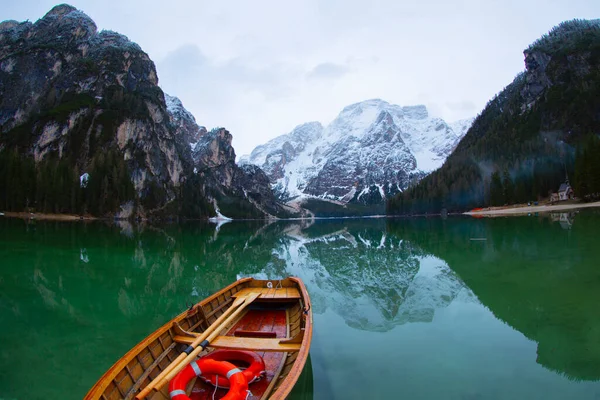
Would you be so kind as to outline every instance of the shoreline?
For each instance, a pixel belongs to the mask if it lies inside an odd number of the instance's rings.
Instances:
[[[510,216],[537,213],[572,210],[587,208],[600,207],[600,201],[589,203],[563,204],[549,205],[528,206],[504,207],[506,208],[498,207],[490,208],[477,211],[470,211],[463,213],[463,215],[478,216]]]
[[[31,220],[39,220],[62,221],[88,221],[97,220],[98,218],[91,216],[86,216],[70,214],[37,213],[21,212],[3,212],[3,217],[17,218]]]
[[[476,217],[515,216],[536,213],[541,213],[557,211],[564,211],[600,207],[600,201],[585,203],[527,206],[528,205],[520,205],[505,207],[497,207],[487,208],[476,211],[468,211],[458,215],[466,215]],[[17,218],[29,220],[70,221],[94,221],[104,219],[88,215],[41,213],[17,212],[0,212],[0,217]],[[370,216],[356,216],[334,217],[321,217],[297,218],[281,219],[284,220],[303,220],[326,219],[343,219],[366,218],[392,218],[397,217],[392,215],[374,215]],[[235,221],[233,220],[226,220],[225,222]]]

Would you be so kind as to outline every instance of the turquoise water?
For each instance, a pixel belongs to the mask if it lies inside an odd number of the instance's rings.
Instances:
[[[274,279],[289,275],[299,275],[306,283],[313,303],[314,327],[310,363],[293,398],[338,399],[383,398],[436,399],[600,399],[600,212],[587,211],[579,213],[488,219],[367,219],[275,222],[267,225],[257,222],[232,222],[219,227],[201,223],[160,226],[133,226],[128,224],[40,222],[0,218],[0,399],[80,399],[107,368],[134,344],[190,304],[243,276]]]

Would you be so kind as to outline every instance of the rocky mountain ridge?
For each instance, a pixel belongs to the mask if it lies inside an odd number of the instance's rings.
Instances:
[[[430,117],[425,105],[401,107],[378,99],[372,99],[345,107],[335,120],[324,128],[318,121],[300,125],[288,134],[280,136],[254,149],[250,155],[241,158],[240,163],[259,165],[270,178],[274,191],[280,199],[285,201],[304,196],[311,196],[348,203],[376,204],[401,191],[441,165],[466,132],[473,120],[468,119],[449,124],[439,118]]]
[[[268,186],[262,187],[260,172],[237,167],[229,133],[224,128],[208,133],[182,105],[179,99],[164,94],[159,86],[155,65],[141,48],[121,34],[109,31],[98,31],[93,19],[72,6],[64,4],[55,7],[35,23],[10,21],[0,23],[0,164],[1,207],[8,210],[34,209],[38,211],[84,213],[122,217],[183,216],[198,218],[214,215],[219,202],[243,205],[227,208],[237,217],[262,217],[282,212]],[[89,185],[84,186],[79,176],[89,175]],[[18,175],[27,181],[20,187]]]

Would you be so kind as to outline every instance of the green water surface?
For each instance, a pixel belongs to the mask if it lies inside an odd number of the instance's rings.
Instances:
[[[306,284],[313,303],[314,328],[310,362],[294,392],[294,399],[600,399],[600,213],[596,211],[540,216],[482,219],[456,217],[447,219],[374,219],[262,222],[231,222],[216,229],[214,224],[194,223],[158,226],[128,224],[47,222],[0,218],[0,399],[80,399],[109,366],[136,343],[186,307],[243,276],[274,279],[290,275],[300,276]]]

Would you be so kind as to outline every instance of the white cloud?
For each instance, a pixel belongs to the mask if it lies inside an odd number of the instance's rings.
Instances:
[[[329,79],[333,80],[342,76],[349,72],[349,70],[346,66],[333,63],[321,63],[314,67],[306,76],[310,79]]]

